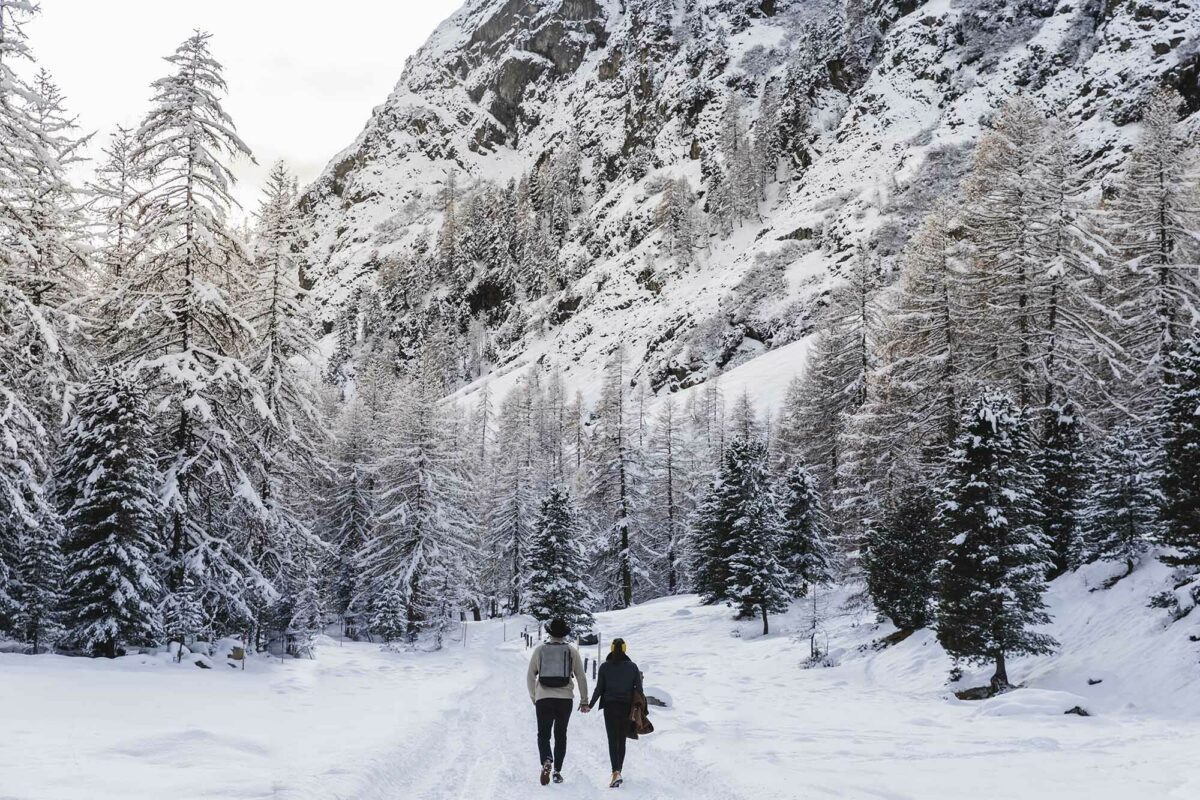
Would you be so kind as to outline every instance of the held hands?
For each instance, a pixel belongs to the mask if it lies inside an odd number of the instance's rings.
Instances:
[[[591,709],[590,705],[585,703],[581,703],[579,711],[584,714],[589,713]]]

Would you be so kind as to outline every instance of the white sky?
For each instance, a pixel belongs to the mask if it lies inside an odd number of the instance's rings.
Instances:
[[[248,213],[258,208],[258,184],[273,161],[283,157],[304,183],[316,177],[330,158],[353,141],[368,119],[372,108],[384,101],[401,74],[405,59],[423,43],[438,24],[456,10],[463,0],[342,0],[332,3],[309,0],[40,0],[42,11],[25,29],[38,63],[52,73],[85,131],[97,131],[100,145],[116,124],[137,125],[150,100],[149,82],[167,73],[170,66],[161,60],[197,27],[212,32],[212,53],[224,65],[229,94],[224,104],[259,163],[234,165],[240,180],[235,195]]]

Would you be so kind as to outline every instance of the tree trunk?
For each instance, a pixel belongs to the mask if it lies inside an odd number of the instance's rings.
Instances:
[[[762,618],[763,622],[763,635],[769,634],[769,630],[768,613],[767,604],[764,602],[761,607]]]
[[[994,693],[999,693],[1010,688],[1006,667],[1005,655],[1003,651],[998,651],[996,655],[996,669],[994,674],[991,679],[991,687]]]

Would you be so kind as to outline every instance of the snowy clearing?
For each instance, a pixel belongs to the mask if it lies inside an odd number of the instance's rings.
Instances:
[[[1137,798],[1169,800],[1200,797],[1200,682],[1193,636],[1200,619],[1164,627],[1160,612],[1146,608],[1143,599],[1166,577],[1163,568],[1150,563],[1109,591],[1088,592],[1105,578],[1099,566],[1056,581],[1049,595],[1062,655],[1016,661],[1012,675],[1030,686],[980,704],[957,701],[945,683],[948,661],[928,631],[880,651],[864,647],[892,630],[840,609],[845,597],[819,598],[823,634],[837,667],[807,669],[809,612],[800,602],[768,638],[757,636],[757,623],[734,623],[725,608],[702,607],[689,595],[598,616],[603,637],[622,635],[645,674],[648,693],[667,699],[671,707],[651,711],[658,732],[630,746],[623,796],[645,798],[791,800],[795,798]],[[533,715],[524,687],[525,648],[517,635],[523,621],[470,623],[466,648],[458,639],[438,653],[391,653],[369,643],[323,642],[316,661],[259,660],[245,672],[172,665],[162,657],[129,657],[112,662],[49,656],[0,655],[0,775],[3,800],[49,800],[224,797],[294,799],[497,798],[605,796],[608,768],[600,714],[573,715],[564,786],[537,787]],[[987,670],[967,674],[960,686],[977,685]],[[1093,714],[1086,718],[1062,713],[1077,704]]]

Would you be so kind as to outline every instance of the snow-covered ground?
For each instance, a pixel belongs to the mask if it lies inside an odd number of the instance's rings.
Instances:
[[[1169,625],[1144,599],[1166,582],[1166,570],[1150,562],[1111,590],[1089,591],[1104,579],[1103,566],[1058,580],[1049,594],[1060,655],[1016,661],[1009,670],[1028,687],[980,704],[954,700],[945,681],[949,663],[928,631],[881,650],[870,645],[892,631],[862,614],[843,610],[844,594],[819,596],[820,636],[836,666],[806,668],[810,603],[800,604],[762,638],[755,623],[733,622],[725,608],[700,607],[693,597],[666,599],[598,617],[603,638],[622,635],[645,674],[648,692],[668,700],[670,708],[652,711],[657,732],[630,746],[623,797],[692,800],[835,798],[983,800],[1014,798],[1200,798],[1200,646],[1188,638],[1200,634],[1200,618]],[[452,640],[438,653],[390,653],[370,644],[325,642],[316,661],[256,661],[243,673],[217,663],[212,671],[170,664],[164,658],[134,657],[108,662],[49,656],[0,655],[0,798],[7,800],[111,800],[214,798],[413,800],[605,796],[608,767],[600,715],[573,715],[565,786],[537,787],[533,712],[524,689],[525,648],[516,633],[523,621],[470,623],[467,645]],[[982,682],[982,670],[967,674],[960,686]],[[1077,704],[1093,716],[1063,714]]]

